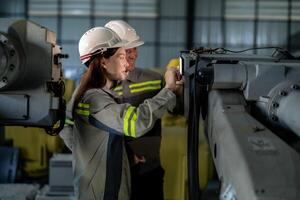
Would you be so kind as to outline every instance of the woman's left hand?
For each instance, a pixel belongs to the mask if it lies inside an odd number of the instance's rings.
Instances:
[[[140,164],[138,163],[144,164],[146,161],[145,157],[143,156],[138,155],[134,154],[134,164]]]

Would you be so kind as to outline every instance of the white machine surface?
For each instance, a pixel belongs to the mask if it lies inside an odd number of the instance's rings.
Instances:
[[[299,147],[300,141],[300,61],[282,49],[277,49],[272,56],[265,56],[244,54],[222,49],[200,49],[181,53],[182,69],[185,78],[184,95],[185,115],[189,121],[188,132],[189,200],[196,200],[199,192],[197,179],[199,170],[198,166],[197,139],[199,120],[205,124],[207,137],[221,186],[219,199],[224,200],[300,200],[300,151]]]
[[[34,200],[37,193],[38,193],[39,185],[33,184],[0,184],[0,199],[3,200]]]
[[[72,155],[70,154],[56,154],[50,159],[49,180],[49,185],[44,186],[38,194],[36,198],[36,200],[75,200],[73,181],[72,166]]]

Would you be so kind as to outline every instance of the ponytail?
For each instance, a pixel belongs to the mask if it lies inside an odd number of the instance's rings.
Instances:
[[[95,55],[91,58],[89,62],[87,71],[82,75],[80,82],[79,88],[76,94],[74,101],[72,112],[72,113],[74,117],[74,111],[78,104],[80,102],[84,95],[87,90],[95,88],[103,88],[106,84],[107,73],[105,69],[102,65],[102,62],[103,58],[108,58],[114,55],[118,49],[119,48],[111,48],[104,52],[105,53],[100,53]]]

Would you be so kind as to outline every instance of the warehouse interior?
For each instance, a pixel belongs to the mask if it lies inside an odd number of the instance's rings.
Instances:
[[[292,149],[293,153],[283,154],[292,159],[285,163],[284,159],[275,161],[274,171],[281,173],[278,166],[289,165],[294,171],[282,183],[290,183],[286,190],[273,187],[269,191],[265,182],[256,187],[255,177],[246,183],[253,186],[255,196],[244,196],[248,192],[239,193],[232,183],[222,185],[225,172],[232,173],[218,166],[216,144],[211,142],[213,137],[214,126],[206,123],[212,123],[216,127],[226,130],[227,126],[234,127],[229,130],[235,133],[235,125],[215,125],[214,121],[232,117],[225,115],[220,118],[216,113],[224,113],[225,105],[218,112],[204,100],[199,107],[201,116],[197,128],[191,128],[191,114],[179,115],[167,112],[161,119],[162,133],[160,152],[161,163],[164,170],[163,192],[165,200],[213,200],[217,199],[228,200],[258,199],[262,200],[279,199],[295,200],[300,197],[299,180],[293,180],[300,176],[295,168],[299,168],[300,158],[299,138],[300,132],[298,121],[299,109],[298,92],[300,59],[300,0],[134,0],[2,0],[0,8],[0,32],[5,33],[12,22],[19,20],[30,21],[55,33],[56,42],[61,48],[62,55],[60,63],[64,82],[64,92],[63,97],[68,103],[86,68],[79,60],[78,43],[83,33],[94,27],[103,26],[110,20],[124,20],[133,27],[145,43],[140,47],[136,64],[138,68],[155,71],[163,75],[167,68],[179,65],[175,58],[181,57],[180,65],[188,65],[199,62],[198,58],[191,58],[189,54],[194,50],[203,47],[213,54],[218,52],[212,50],[218,48],[225,52],[238,53],[236,57],[204,57],[203,61],[214,60],[212,64],[234,65],[245,60],[247,69],[248,55],[252,56],[249,69],[242,81],[243,71],[219,71],[232,79],[228,82],[216,73],[218,68],[213,71],[215,84],[212,88],[218,90],[242,90],[246,104],[245,109],[260,122],[252,124],[255,133],[265,130],[260,123],[275,133],[277,125],[265,121],[267,114],[260,110],[269,97],[272,101],[269,107],[270,119],[275,111],[271,108],[275,100],[286,106],[281,116],[278,110],[274,120],[284,124],[277,135]],[[52,136],[39,127],[31,127],[31,125],[11,126],[19,123],[7,124],[7,120],[0,117],[0,200],[14,199],[57,200],[75,200],[72,178],[72,161],[71,152],[59,136]],[[182,109],[197,109],[195,98],[197,92],[192,92],[197,88],[193,83],[194,78],[186,75],[184,95],[190,97],[188,104],[186,100]],[[189,146],[191,144],[188,132],[192,129],[200,134],[194,138],[197,142],[197,159],[190,161]],[[263,141],[268,155],[278,155],[289,150],[275,151],[277,143],[270,139]],[[3,105],[0,112],[7,112],[10,102],[4,102],[7,91],[0,83],[0,101]],[[7,60],[0,45],[0,73],[0,78],[4,77]],[[282,62],[280,70],[259,69],[260,65],[265,66],[276,65]],[[286,59],[272,59],[279,49],[284,50],[284,56],[288,55]],[[192,167],[188,166],[196,162],[197,166],[196,178],[190,181]],[[207,99],[219,98],[218,94],[209,94],[211,86],[205,94]],[[282,96],[292,97],[286,102],[276,95],[278,90]],[[273,83],[279,83],[282,79],[290,81],[273,88]],[[244,118],[234,118],[237,124],[244,124]],[[249,77],[252,72],[258,77],[256,83]],[[34,80],[39,74],[32,74],[27,80]],[[237,105],[235,95],[229,105]],[[239,166],[239,161],[228,160],[235,166]],[[250,143],[257,140],[249,136],[246,140]],[[242,142],[237,145],[237,151],[244,152],[240,146]],[[223,150],[231,154],[231,150],[221,148],[218,152]],[[283,136],[286,132],[294,135],[287,137]],[[234,112],[240,111],[240,108],[234,107]],[[273,169],[261,167],[268,172]],[[282,167],[283,172],[291,169]],[[0,36],[0,44],[5,45],[2,40]],[[288,93],[283,96],[283,90]],[[190,103],[196,106],[186,106]],[[251,121],[248,117],[245,121]],[[216,103],[215,108],[220,104]],[[207,118],[203,117],[208,113]]]

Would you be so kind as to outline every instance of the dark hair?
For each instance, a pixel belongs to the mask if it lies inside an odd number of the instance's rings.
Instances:
[[[72,110],[73,115],[74,117],[74,111],[78,103],[80,102],[84,95],[87,90],[95,88],[101,88],[105,86],[107,73],[101,63],[103,58],[109,58],[115,54],[118,49],[119,48],[111,48],[104,52],[105,53],[100,53],[92,56],[90,60],[88,62],[88,68],[86,72],[82,75],[80,82],[79,88],[76,94]]]

